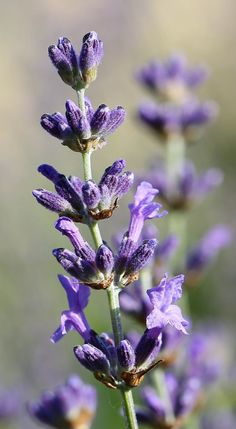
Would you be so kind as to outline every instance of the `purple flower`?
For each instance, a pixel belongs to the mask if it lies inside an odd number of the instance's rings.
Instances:
[[[138,81],[152,91],[156,92],[161,99],[170,102],[174,102],[181,103],[187,98],[191,90],[202,83],[208,77],[208,72],[205,66],[196,66],[192,68],[188,66],[186,58],[180,54],[174,54],[164,62],[157,60],[151,62],[138,71],[137,76]]]
[[[88,370],[94,373],[96,379],[104,384],[108,387],[115,389],[119,384],[119,377],[117,371],[117,354],[113,339],[105,333],[99,335],[95,332],[91,330],[89,339],[86,341],[84,345],[74,346],[74,353],[79,362]]]
[[[160,330],[156,328],[150,330],[146,330],[139,340],[135,347],[126,339],[122,341],[117,348],[117,353],[120,369],[121,367],[121,377],[129,387],[135,387],[139,385],[143,379],[146,373],[152,370],[159,362],[157,359],[160,349],[162,342],[162,336]]]
[[[194,165],[188,160],[182,167],[174,181],[169,179],[167,173],[165,166],[161,163],[154,163],[149,172],[145,176],[141,176],[139,180],[143,180],[144,178],[150,182],[154,187],[159,189],[159,198],[163,200],[167,206],[173,209],[182,209],[187,208],[191,205],[201,200],[210,192],[222,183],[223,175],[219,169],[213,168],[207,170],[199,175],[198,176]]]
[[[132,185],[134,177],[131,172],[123,172],[125,165],[125,160],[118,160],[106,169],[98,185],[91,180],[84,182],[79,178],[75,176],[67,177],[59,172],[52,166],[45,164],[39,166],[38,171],[51,181],[54,184],[56,192],[48,191],[44,189],[37,189],[33,191],[33,195],[41,205],[48,209],[57,213],[61,216],[66,216],[76,221],[84,223],[90,223],[93,219],[98,220],[107,218],[111,216],[114,210],[118,205],[119,199],[128,192]]]
[[[63,248],[55,249],[53,250],[53,254],[64,269],[71,275],[76,278],[81,282],[86,284],[95,289],[104,289],[109,286],[113,278],[111,274],[112,270],[110,266],[109,270],[106,264],[102,269],[102,271],[99,270],[101,247],[97,251],[97,255],[87,242],[85,242],[78,229],[70,218],[62,217],[55,224],[56,229],[68,237],[74,247],[75,253]],[[112,266],[113,257],[109,248],[106,253],[109,253],[109,257],[110,265]],[[105,251],[106,244],[101,245],[104,253]]]
[[[171,134],[182,133],[188,141],[196,140],[199,134],[199,130],[214,118],[218,112],[215,103],[209,101],[202,103],[194,99],[189,99],[183,104],[179,106],[168,104],[155,104],[154,102],[148,101],[142,104],[139,109],[139,118],[147,125],[156,132],[163,141]]]
[[[61,77],[63,81],[77,91],[83,88],[88,87],[90,83],[96,79],[97,69],[101,61],[103,54],[103,43],[99,40],[96,32],[93,31],[86,34],[83,39],[80,55],[76,52],[71,43],[66,37],[59,37],[57,45],[49,45],[48,51],[51,61],[58,71],[59,76]]]
[[[225,247],[229,246],[232,240],[232,232],[228,226],[224,225],[217,225],[208,231],[208,232],[200,241],[199,243],[188,252],[187,257],[186,265],[187,271],[187,284],[191,285],[195,283],[199,276],[202,272],[217,256],[220,251]]]
[[[62,141],[63,145],[67,146],[72,150],[78,152],[84,152],[94,150],[103,146],[106,142],[106,137],[114,132],[122,123],[125,117],[125,110],[120,106],[110,110],[107,106],[102,105],[94,112],[90,102],[87,98],[85,104],[85,115],[82,111],[73,101],[67,99],[66,106],[66,113],[64,117],[61,113],[45,114],[41,116],[41,125],[48,133]]]
[[[155,197],[159,192],[157,189],[153,188],[151,184],[147,182],[143,181],[137,188],[137,190],[134,196],[134,202],[129,205],[130,213],[130,222],[128,232],[128,236],[132,241],[136,243],[140,236],[142,229],[144,225],[144,221],[148,219],[160,218],[166,215],[168,213],[165,211],[160,213],[161,204],[153,201]]]
[[[188,326],[188,322],[183,317],[180,309],[177,305],[173,304],[182,297],[182,285],[184,281],[184,275],[180,275],[169,279],[166,276],[163,278],[158,286],[148,290],[147,293],[152,304],[153,308],[151,312],[147,317],[147,328],[150,329],[154,328],[158,328],[162,329],[168,325],[172,326],[186,334],[187,334],[186,327]]]
[[[128,231],[123,235],[115,265],[115,272],[121,281],[121,276],[124,277],[122,281],[124,285],[128,284],[135,279],[137,273],[146,265],[153,255],[157,244],[156,239],[150,239],[144,240],[140,246],[137,245],[144,225],[145,220],[155,218],[160,218],[167,214],[166,210],[160,213],[161,204],[153,201],[154,197],[158,194],[158,190],[153,188],[152,185],[147,182],[142,182],[138,187],[134,197],[134,202],[129,205],[130,213],[130,221]]]
[[[89,429],[90,427],[96,411],[96,391],[92,386],[84,384],[76,374],[67,379],[65,384],[60,386],[54,391],[46,391],[41,397],[38,403],[28,405],[28,410],[30,415],[40,422],[59,429],[64,428],[72,429],[73,428]]]
[[[62,286],[66,292],[69,306],[69,310],[64,311],[61,316],[61,322],[59,328],[52,334],[51,341],[54,343],[58,342],[62,337],[72,330],[76,330],[85,340],[89,338],[91,329],[88,323],[83,310],[85,309],[88,304],[90,293],[90,289],[85,285],[80,283],[77,279],[73,278],[69,278],[65,276],[59,275],[58,277],[60,282]]]

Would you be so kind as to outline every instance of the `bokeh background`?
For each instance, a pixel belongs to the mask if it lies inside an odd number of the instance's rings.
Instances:
[[[160,152],[153,135],[135,119],[137,104],[149,95],[134,81],[135,70],[149,59],[157,56],[163,58],[176,51],[184,52],[192,64],[207,63],[212,71],[211,77],[199,95],[216,100],[220,108],[219,119],[207,130],[202,142],[189,149],[189,155],[201,170],[214,165],[225,170],[224,185],[205,202],[193,210],[190,216],[188,239],[193,243],[214,223],[227,222],[235,229],[235,188],[236,138],[235,113],[236,91],[235,79],[236,73],[236,0],[85,0],[70,0],[66,2],[55,0],[14,0],[1,3],[1,48],[0,87],[1,149],[0,166],[1,212],[0,235],[1,292],[0,307],[0,385],[7,387],[16,386],[24,401],[38,398],[40,391],[60,383],[72,372],[78,372],[91,383],[94,379],[78,365],[70,349],[79,341],[75,334],[69,335],[57,345],[49,343],[49,337],[58,324],[60,314],[66,304],[64,293],[57,280],[58,265],[51,254],[51,249],[65,245],[65,241],[53,228],[55,216],[37,205],[30,194],[33,188],[46,187],[46,181],[36,171],[38,164],[49,163],[67,174],[81,175],[82,169],[80,157],[62,146],[40,128],[39,119],[43,112],[63,111],[65,99],[75,97],[70,88],[62,83],[47,56],[47,46],[56,42],[59,36],[65,35],[79,47],[83,35],[90,30],[96,30],[105,45],[105,57],[99,70],[98,79],[91,87],[88,94],[94,104],[123,105],[127,110],[127,120],[111,139],[105,149],[93,156],[95,178],[99,178],[104,168],[118,158],[125,158],[129,170],[143,169],[150,159]],[[196,318],[221,321],[225,326],[232,327],[235,321],[235,269],[234,244],[222,254],[192,296],[192,307]],[[97,386],[101,396],[94,428],[108,427],[109,418],[116,427],[120,427],[119,398],[102,386]],[[109,323],[105,296],[101,293],[94,293],[87,314],[96,330],[106,330]],[[124,200],[112,219],[102,226],[106,239],[126,223],[128,218],[127,201]],[[21,420],[7,427],[24,429],[39,427],[22,414]],[[160,229],[165,228],[165,219],[160,223]]]

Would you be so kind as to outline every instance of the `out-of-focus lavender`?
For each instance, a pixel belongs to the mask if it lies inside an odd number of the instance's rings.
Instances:
[[[212,168],[198,174],[197,173],[193,163],[189,161],[186,161],[179,171],[177,176],[174,181],[169,178],[167,172],[166,168],[163,162],[157,161],[156,163],[152,163],[150,170],[145,173],[139,180],[143,180],[144,178],[150,182],[155,187],[159,190],[159,196],[168,207],[172,209],[187,209],[197,202],[207,197],[210,192],[211,192],[221,184],[223,180],[223,174],[220,169]]]
[[[40,422],[58,429],[62,428],[75,429],[89,429],[93,420],[95,414],[97,401],[96,398],[96,391],[92,386],[84,384],[80,378],[76,375],[72,375],[66,382],[66,383],[60,386],[54,391],[48,391],[43,393],[38,403],[32,403],[28,405],[28,410],[31,416]]]
[[[205,234],[198,244],[188,251],[186,261],[186,284],[191,286],[195,284],[199,277],[202,273],[215,259],[220,251],[226,247],[229,246],[232,241],[232,232],[230,228],[226,225],[216,225]]]
[[[174,54],[165,61],[154,60],[146,65],[135,74],[138,81],[161,98],[163,100],[180,103],[184,101],[189,95],[193,89],[202,84],[204,80],[208,77],[209,71],[205,65],[191,67],[188,65],[186,57],[182,54]]]

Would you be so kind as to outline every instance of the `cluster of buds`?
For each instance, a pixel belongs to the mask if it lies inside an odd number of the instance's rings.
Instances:
[[[75,152],[86,152],[100,148],[106,143],[106,137],[111,134],[120,126],[124,119],[125,115],[125,111],[121,106],[111,109],[104,104],[100,105],[95,112],[88,98],[85,101],[84,111],[71,100],[67,100],[66,105],[66,112],[65,116],[58,112],[51,114],[44,114],[41,118],[41,125],[48,133],[62,141],[63,145],[68,147]]]
[[[94,181],[90,180],[84,182],[79,177],[73,176],[67,177],[59,172],[52,166],[44,164],[38,167],[38,171],[47,178],[54,184],[56,192],[48,191],[44,189],[37,189],[32,192],[39,203],[48,209],[59,214],[59,216],[64,216],[68,217],[74,221],[89,224],[95,220],[97,221],[111,217],[113,212],[118,206],[119,199],[129,191],[133,183],[134,175],[130,172],[123,172],[125,165],[125,160],[117,160],[111,166],[107,167],[98,185]]]
[[[78,54],[69,40],[65,37],[60,37],[57,44],[49,46],[48,50],[49,56],[59,75],[64,82],[76,90],[87,87],[92,82],[96,79],[97,69],[103,56],[103,43],[98,38],[97,33],[93,31],[86,34],[83,39],[80,53]]]

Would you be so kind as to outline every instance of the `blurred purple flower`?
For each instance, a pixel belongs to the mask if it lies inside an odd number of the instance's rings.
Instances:
[[[222,249],[230,245],[232,238],[232,231],[228,226],[224,225],[217,225],[210,229],[207,233],[200,241],[199,243],[190,250],[187,255],[186,266],[187,274],[186,272],[187,284],[190,285],[194,284],[195,282],[201,274],[203,270],[207,268],[210,263],[212,263]]]
[[[212,168],[205,171],[198,176],[193,163],[187,160],[179,173],[174,182],[169,180],[166,169],[162,163],[153,163],[149,172],[143,176],[142,174],[138,181],[144,180],[144,179],[151,183],[154,187],[159,189],[159,196],[167,206],[173,209],[182,209],[187,208],[194,203],[204,198],[210,192],[222,183],[223,177],[223,173],[218,168]]]
[[[156,132],[163,141],[171,134],[180,133],[185,135],[187,141],[196,140],[200,129],[213,119],[216,115],[218,110],[216,104],[209,101],[202,103],[193,98],[188,100],[183,104],[179,106],[168,104],[159,104],[149,101],[143,103],[139,109],[139,118],[147,125]]]
[[[201,65],[193,67],[192,68],[188,66],[186,58],[180,54],[174,54],[164,62],[157,60],[152,61],[139,70],[136,75],[138,81],[149,89],[157,94],[162,100],[181,103],[187,98],[188,92],[203,82],[208,76],[208,71],[206,67]]]
[[[96,411],[96,391],[92,386],[84,384],[76,374],[67,379],[65,384],[60,386],[54,391],[48,391],[44,393],[38,403],[28,405],[28,410],[30,415],[40,422],[58,429],[64,428],[71,429],[89,429],[90,427]]]

